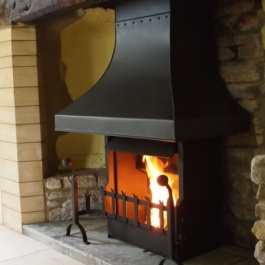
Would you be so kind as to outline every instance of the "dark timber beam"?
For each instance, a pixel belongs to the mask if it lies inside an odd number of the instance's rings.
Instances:
[[[6,0],[6,15],[5,13],[6,20],[10,23],[17,23],[19,22],[30,23],[38,19],[51,15],[55,15],[59,14],[63,12],[71,11],[75,10],[79,8],[87,8],[99,6],[106,7],[112,7],[113,0]]]

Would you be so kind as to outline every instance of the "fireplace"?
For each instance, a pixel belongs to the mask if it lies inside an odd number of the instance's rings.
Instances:
[[[159,142],[148,140],[108,137],[106,148],[109,182],[104,192],[105,200],[105,211],[108,218],[108,235],[112,236],[175,260],[183,260],[215,248],[220,244],[221,219],[220,212],[220,173],[219,140],[215,138],[204,140],[182,141],[174,143],[168,142]]]
[[[108,218],[108,235],[112,236],[176,260],[184,260],[219,246],[221,229],[220,218],[220,137],[231,134],[248,130],[248,115],[231,97],[219,77],[218,72],[213,24],[214,3],[210,1],[162,0],[116,0],[116,44],[111,63],[103,76],[93,88],[67,107],[55,115],[55,126],[57,131],[97,134],[106,135],[106,153],[109,182],[104,192],[105,202],[105,212]],[[150,189],[151,177],[147,165],[152,158],[166,168],[159,172],[160,193],[174,194],[165,199],[154,201],[155,193]],[[152,214],[155,211],[160,219],[156,224],[152,219]],[[190,9],[191,1],[194,8]]]

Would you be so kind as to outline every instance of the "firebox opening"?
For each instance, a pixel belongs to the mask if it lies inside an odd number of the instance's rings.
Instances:
[[[140,155],[129,153],[109,151],[108,153],[109,169],[109,183],[105,190],[109,192],[114,192],[121,198],[116,198],[115,206],[110,198],[106,197],[105,211],[109,213],[115,212],[117,216],[123,217],[132,221],[135,220],[143,224],[147,224],[153,228],[168,229],[167,211],[160,211],[158,207],[163,208],[167,206],[168,200],[170,195],[165,185],[161,186],[158,182],[158,177],[164,176],[168,180],[168,184],[172,191],[172,197],[175,207],[179,196],[179,177],[177,171],[178,153],[169,158],[152,156]],[[152,206],[152,204],[156,204],[157,208]],[[137,204],[134,203],[134,198],[137,202]],[[138,202],[143,200],[143,204]],[[151,222],[148,224],[149,217]],[[159,217],[163,214],[162,218]]]

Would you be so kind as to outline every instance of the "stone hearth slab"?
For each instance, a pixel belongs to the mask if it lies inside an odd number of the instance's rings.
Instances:
[[[123,242],[116,239],[111,239],[107,237],[107,231],[106,218],[101,216],[86,216],[85,219],[82,215],[80,222],[83,226],[86,232],[88,240],[91,244],[87,245],[83,243],[82,236],[79,229],[76,225],[73,225],[71,231],[71,236],[66,236],[66,229],[71,222],[51,222],[28,225],[24,225],[23,230],[24,234],[36,240],[49,246],[55,250],[71,257],[85,264],[94,265],[154,265],[165,264],[163,265],[177,264],[174,262],[167,259],[164,263],[160,263],[166,258],[151,252],[147,252],[142,249]],[[258,265],[254,258],[252,253],[235,247],[226,246],[210,252],[185,262],[184,265],[242,265]]]

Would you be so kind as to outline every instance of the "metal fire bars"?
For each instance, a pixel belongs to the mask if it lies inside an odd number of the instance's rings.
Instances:
[[[110,237],[113,231],[116,236],[117,231],[119,231],[119,239],[121,235],[123,240],[131,243],[135,241],[140,242],[145,242],[142,246],[143,248],[148,249],[148,241],[154,237],[158,237],[159,249],[158,253],[161,253],[161,246],[164,246],[163,254],[171,259],[176,260],[175,253],[176,236],[175,227],[175,219],[173,198],[172,194],[172,190],[168,183],[168,178],[164,175],[160,175],[157,180],[158,184],[167,188],[169,195],[166,207],[161,201],[159,204],[153,203],[151,201],[147,196],[145,200],[139,199],[135,194],[133,197],[127,196],[123,191],[120,195],[114,190],[108,191],[104,191],[105,201],[107,197],[111,197],[111,212],[104,212],[108,218],[108,222],[112,223],[111,220],[119,221],[113,228],[113,224],[108,227]],[[151,208],[159,210],[160,223],[159,228],[156,228],[151,225]],[[132,220],[126,217],[127,203],[132,203],[134,210],[134,219]],[[146,223],[139,222],[139,206],[143,206],[146,210]],[[167,229],[164,229],[164,212],[167,212]],[[122,204],[122,213],[118,213],[117,205],[120,200]],[[146,232],[152,236],[148,239],[146,236]],[[130,229],[126,229],[125,225],[131,225]],[[167,244],[160,244],[162,240]],[[133,234],[129,232],[133,230]]]

